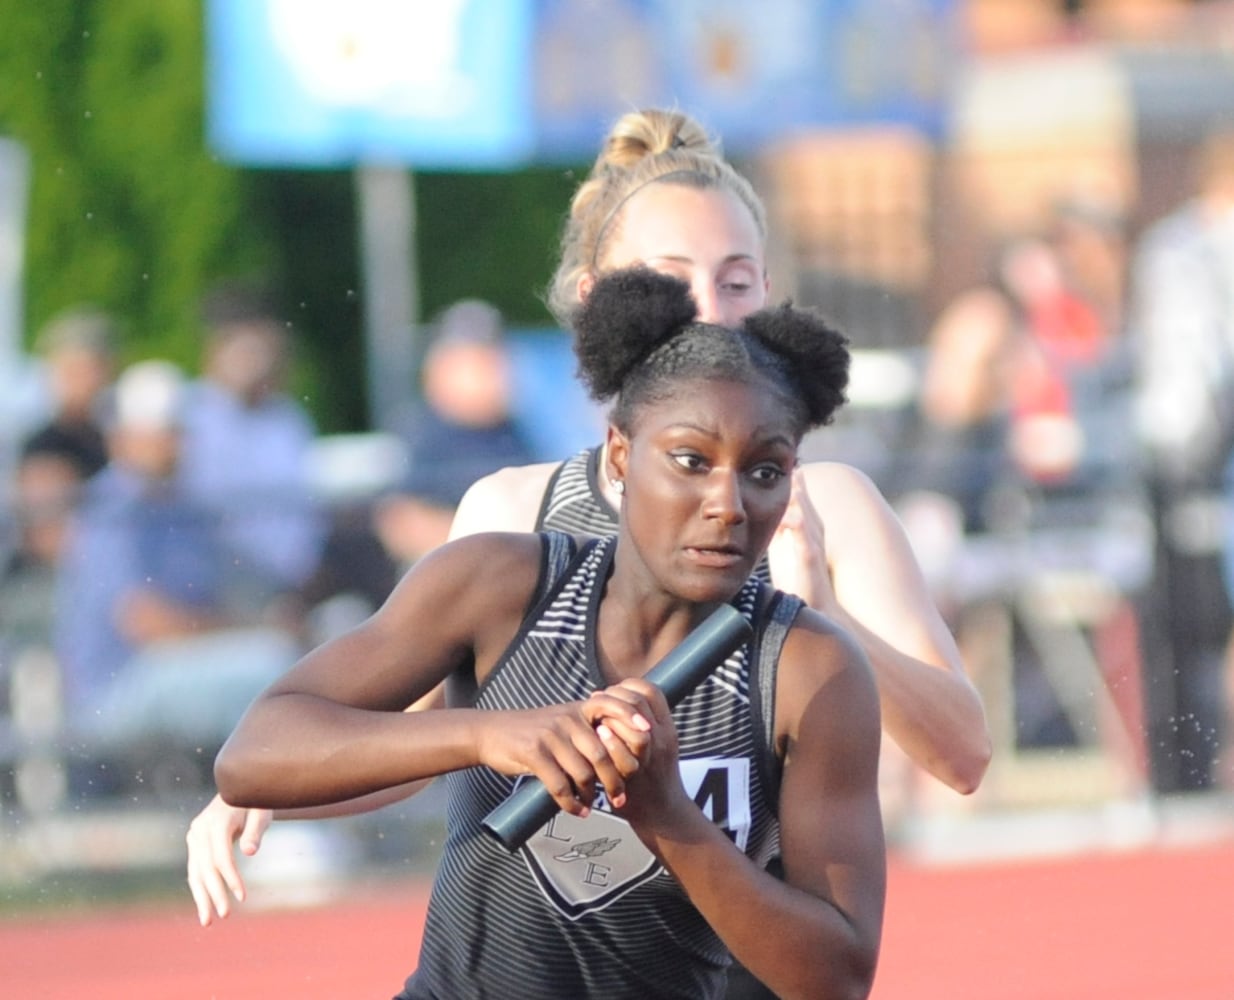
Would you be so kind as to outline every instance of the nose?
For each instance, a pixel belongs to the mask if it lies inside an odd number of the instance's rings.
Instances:
[[[713,469],[708,479],[707,488],[702,511],[705,518],[719,520],[726,524],[734,525],[744,522],[746,518],[739,474],[733,471],[722,469]]]
[[[700,322],[724,325],[727,318],[723,315],[721,300],[716,287],[710,277],[696,279],[692,284],[692,293],[698,308],[698,318]]]

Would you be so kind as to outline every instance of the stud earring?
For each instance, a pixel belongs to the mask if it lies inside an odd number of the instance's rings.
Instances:
[[[617,479],[610,479],[611,486],[618,495],[624,495],[625,486],[624,481]]]

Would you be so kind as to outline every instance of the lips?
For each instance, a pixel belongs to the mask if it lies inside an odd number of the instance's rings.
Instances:
[[[740,548],[734,545],[719,545],[715,546],[688,546],[685,550],[688,557],[698,565],[713,568],[727,568],[739,563],[744,559],[744,553]]]

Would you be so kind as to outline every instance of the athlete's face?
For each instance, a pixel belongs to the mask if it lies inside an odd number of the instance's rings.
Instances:
[[[687,281],[698,305],[700,321],[732,327],[767,303],[768,290],[763,241],[750,210],[736,195],[721,189],[701,190],[670,183],[652,183],[631,197],[612,224],[612,234],[602,249],[600,264],[602,272],[640,264]]]
[[[608,443],[608,472],[625,483],[622,499],[622,533],[652,577],[663,589],[694,602],[728,601],[750,575],[766,549],[788,503],[798,441],[797,429],[779,393],[763,383],[696,380],[683,383],[670,400],[642,407],[628,436],[610,427]]]

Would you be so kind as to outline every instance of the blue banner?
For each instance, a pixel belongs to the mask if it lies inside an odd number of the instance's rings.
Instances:
[[[210,0],[208,14],[209,142],[223,157],[248,164],[322,166],[368,163],[408,164],[428,168],[498,168],[524,163],[532,156],[534,137],[528,67],[532,26],[530,0],[433,0],[429,3],[382,0]]]
[[[679,106],[722,136],[729,152],[752,151],[787,132],[875,123],[905,124],[933,136],[943,131],[953,73],[959,64],[958,0],[576,0],[209,0],[210,140],[223,157],[247,163],[323,165],[384,161],[428,169],[502,168],[534,162],[576,162],[592,158],[609,124],[624,111],[651,106]]]
[[[910,126],[928,135],[941,135],[961,47],[957,0],[679,0],[536,0],[534,44],[536,155],[540,161],[569,161],[592,156],[607,127],[620,113],[643,106],[678,106],[721,135],[729,152],[751,152],[789,132],[885,122]]]

